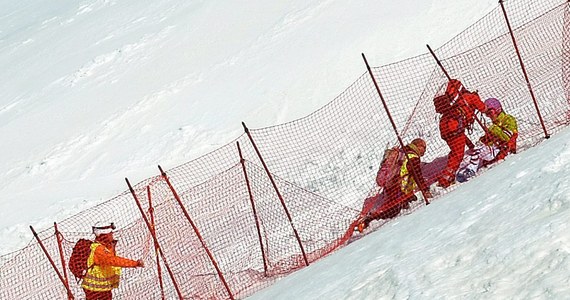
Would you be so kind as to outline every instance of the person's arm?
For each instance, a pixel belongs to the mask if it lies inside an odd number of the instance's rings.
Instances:
[[[518,127],[516,119],[512,116],[506,113],[503,122],[503,127],[507,130],[513,134],[517,133],[518,135]]]
[[[500,118],[496,126],[494,123],[489,129],[489,131],[492,135],[496,137],[505,145],[509,145],[509,149],[511,144],[516,145],[516,140],[518,136],[518,128],[516,120],[513,116],[503,113],[498,117]],[[517,149],[515,145],[515,150]]]
[[[499,143],[506,143],[509,141],[510,137],[504,132],[502,128],[498,126],[493,124],[488,129],[489,133],[498,139],[495,139],[501,142]]]
[[[102,245],[99,245],[96,249],[94,255],[94,263],[97,265],[101,265],[119,267],[136,267],[141,266],[140,262],[117,256],[112,253]]]

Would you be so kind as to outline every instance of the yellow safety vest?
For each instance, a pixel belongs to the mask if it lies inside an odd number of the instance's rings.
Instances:
[[[518,133],[518,127],[516,119],[512,116],[505,113],[506,112],[501,112],[497,117],[493,123],[488,129],[490,133],[494,136],[498,138],[503,142],[508,142],[515,133]]]
[[[121,272],[121,268],[112,266],[104,266],[94,265],[94,257],[96,248],[102,244],[99,243],[92,243],[91,250],[87,263],[89,267],[81,285],[84,289],[97,292],[101,292],[110,291],[114,288],[117,288],[119,284]],[[105,251],[112,251],[106,248]]]
[[[417,185],[413,178],[410,174],[407,168],[408,157],[411,158],[416,158],[420,157],[417,154],[413,153],[406,153],[405,155],[404,153],[404,158],[403,163],[400,170],[401,185],[401,189],[403,193],[407,194],[413,192],[417,187]]]

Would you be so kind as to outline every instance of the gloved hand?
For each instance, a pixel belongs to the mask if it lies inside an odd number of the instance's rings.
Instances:
[[[137,260],[137,267],[144,267],[144,261],[142,259],[138,259],[140,260]]]

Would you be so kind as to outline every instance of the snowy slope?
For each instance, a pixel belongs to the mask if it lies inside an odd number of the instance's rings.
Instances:
[[[373,65],[382,65],[425,52],[425,44],[441,45],[496,6],[497,0],[338,1],[324,0],[240,1],[122,0],[45,1],[40,0],[0,1],[0,157],[0,255],[21,248],[31,239],[28,224],[39,230],[86,208],[106,200],[124,190],[124,176],[136,181],[157,174],[156,164],[171,168],[223,145],[241,133],[241,120],[252,128],[268,126],[305,116],[333,99],[365,71],[360,55],[363,51]],[[568,129],[539,145],[513,157],[424,208],[390,224],[256,294],[252,299],[465,299],[566,299],[570,293],[570,236],[567,222],[570,218],[570,133]]]
[[[282,1],[198,1],[160,0],[150,1],[118,0],[50,1],[0,1],[0,138],[3,142],[0,151],[0,254],[18,249],[30,240],[29,224],[40,230],[74,213],[108,199],[125,189],[123,178],[128,177],[135,182],[157,174],[156,164],[170,168],[194,158],[230,141],[242,132],[240,121],[246,121],[250,128],[268,126],[302,117],[329,102],[366,70],[359,54],[364,51],[372,64],[381,65],[424,52],[426,42],[438,47],[498,4],[493,0],[369,1],[292,0]]]
[[[570,128],[566,128],[563,132],[522,153],[509,157],[502,163],[484,172],[481,176],[463,184],[453,192],[436,200],[426,207],[387,225],[311,265],[281,280],[274,285],[253,295],[250,299],[567,299],[570,294],[570,164]]]

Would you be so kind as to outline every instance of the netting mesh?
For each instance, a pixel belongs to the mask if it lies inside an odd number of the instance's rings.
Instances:
[[[166,171],[169,180],[192,220],[188,220],[164,177],[155,176],[132,186],[145,214],[149,216],[149,194],[153,202],[156,237],[174,277],[173,282],[167,272],[165,261],[161,260],[159,271],[152,237],[129,190],[104,203],[57,223],[64,238],[62,245],[64,260],[69,259],[74,243],[81,238],[93,238],[89,228],[99,221],[112,221],[121,228],[116,232],[118,255],[134,259],[143,258],[146,268],[124,269],[120,287],[113,292],[116,299],[161,299],[160,278],[164,281],[164,292],[167,299],[176,299],[175,282],[186,299],[221,299],[246,297],[297,269],[322,257],[348,241],[361,217],[373,210],[382,224],[399,215],[410,213],[425,203],[401,196],[400,188],[377,187],[374,181],[385,149],[399,144],[369,74],[365,73],[330,103],[304,118],[272,127],[250,130],[251,140],[246,133],[224,146],[195,160]],[[451,77],[460,79],[468,90],[477,90],[481,100],[491,97],[500,99],[504,110],[517,118],[519,135],[517,142],[519,151],[534,145],[545,136],[501,10],[497,8],[434,52]],[[570,12],[568,3],[562,0],[514,1],[504,3],[548,133],[555,133],[570,122]],[[439,116],[434,107],[433,98],[444,91],[448,80],[429,53],[392,64],[371,69],[404,143],[421,136],[427,143],[427,152],[422,158],[421,172],[428,185],[434,183],[446,164],[450,146],[440,137]],[[23,249],[0,257],[0,299],[66,299],[66,289],[34,239]],[[61,271],[57,240],[53,228],[39,232],[39,237]],[[473,130],[464,132],[474,143],[486,132],[475,122]],[[84,297],[80,285],[70,278],[70,288],[76,298]],[[477,114],[486,127],[492,125],[487,117]],[[262,163],[267,166],[277,189],[273,185]],[[264,162],[257,156],[253,142],[257,146]],[[238,151],[238,142],[243,154],[243,166]]]

